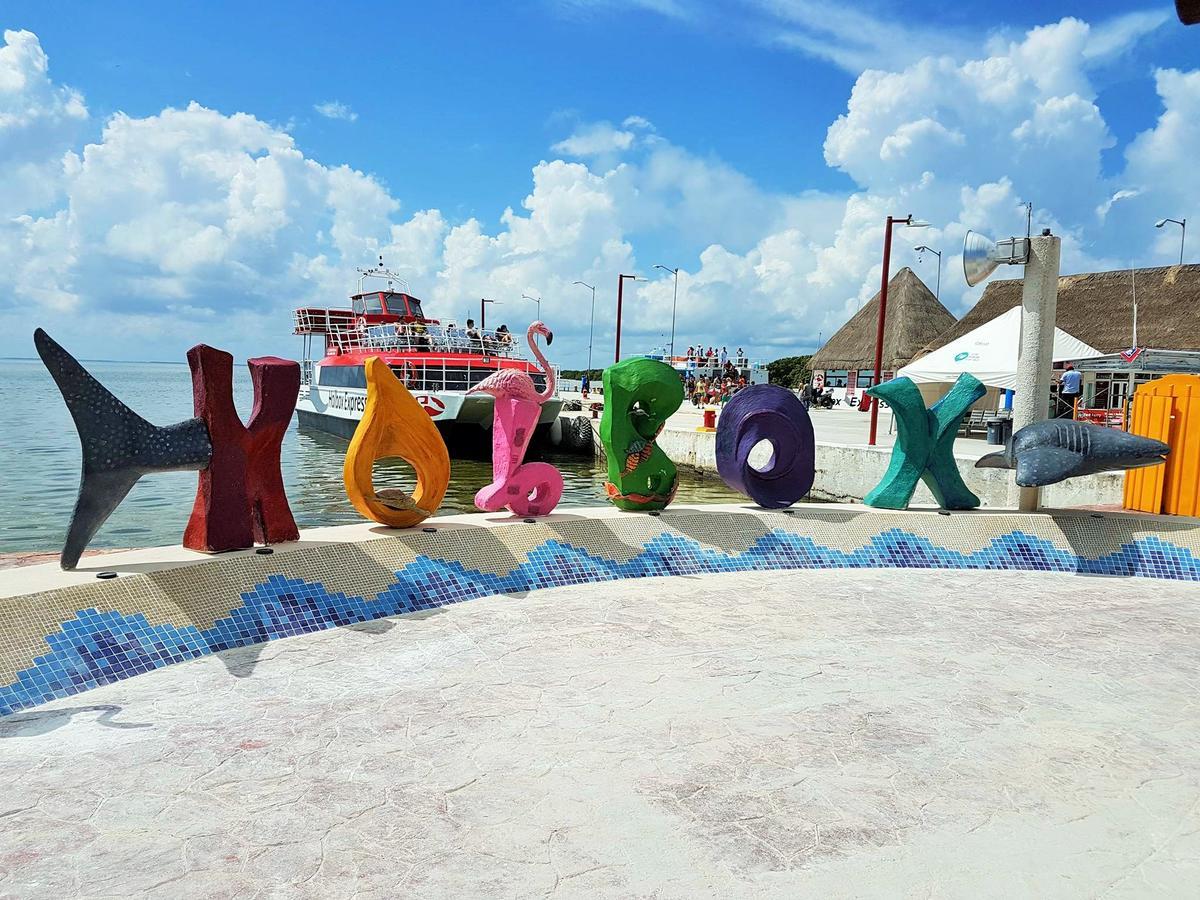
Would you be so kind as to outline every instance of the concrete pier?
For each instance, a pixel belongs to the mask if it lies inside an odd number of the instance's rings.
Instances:
[[[411,530],[358,525],[306,531],[298,543],[210,556],[176,547],[90,556],[73,572],[49,563],[0,574],[0,897],[526,897],[622,897],[1189,896],[1200,856],[1200,775],[1194,763],[1200,720],[1190,713],[1200,661],[1200,520],[1125,514],[892,511],[816,503],[777,513],[742,505],[671,508],[649,516],[608,507],[564,511],[536,521],[495,514],[451,516]]]
[[[868,416],[852,408],[840,407],[810,412],[816,436],[816,475],[811,497],[822,501],[859,502],[884,476],[896,435],[889,429],[890,411],[881,411],[877,447],[866,446]],[[1021,495],[1009,470],[973,468],[977,458],[1000,449],[977,438],[959,438],[955,443],[955,459],[968,487],[979,496],[985,508],[1016,509]],[[687,405],[672,417],[657,442],[676,465],[716,474],[715,433],[696,430],[702,423],[702,411]],[[1085,506],[1121,506],[1125,474],[1115,472],[1075,478],[1041,489],[1042,505],[1054,508]],[[913,497],[914,505],[934,505],[934,498],[922,482]],[[594,442],[596,454],[604,453],[597,436]],[[591,415],[584,410],[567,416]]]

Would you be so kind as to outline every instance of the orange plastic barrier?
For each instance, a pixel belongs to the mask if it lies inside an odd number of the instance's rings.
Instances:
[[[1164,465],[1126,471],[1123,506],[1127,509],[1146,512],[1190,516],[1200,515],[1200,375],[1171,375],[1140,386],[1134,393],[1130,432],[1166,442],[1172,448]]]

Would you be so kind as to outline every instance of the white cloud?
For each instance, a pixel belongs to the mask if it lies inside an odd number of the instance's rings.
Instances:
[[[830,62],[856,75],[867,69],[900,68],[925,55],[959,54],[969,43],[969,37],[944,23],[929,27],[900,19],[887,20],[859,9],[855,5],[824,0],[755,0],[754,4],[768,17],[761,29],[763,39],[771,44],[795,50],[808,56]]]
[[[612,10],[632,9],[654,13],[676,20],[687,20],[696,17],[697,13],[693,3],[686,0],[551,0],[551,5],[566,13],[579,15]]]
[[[226,115],[195,103],[147,117],[111,116],[91,144],[79,145],[88,114],[81,95],[53,83],[35,36],[10,32],[0,53],[0,173],[23,164],[34,177],[9,185],[0,175],[0,335],[26,328],[29,303],[41,303],[41,314],[93,342],[102,330],[127,330],[132,354],[151,336],[158,347],[241,341],[246,352],[284,351],[287,310],[301,303],[338,303],[353,283],[353,269],[382,255],[407,278],[433,315],[463,319],[485,295],[505,301],[490,314],[518,329],[533,309],[519,297],[535,288],[558,338],[553,348],[567,364],[583,360],[591,296],[575,279],[598,285],[596,347],[611,347],[613,284],[617,271],[653,275],[651,282],[627,286],[625,347],[643,351],[669,333],[673,283],[652,265],[680,265],[677,345],[720,339],[766,356],[812,348],[819,330],[827,335],[878,289],[883,221],[888,214],[914,213],[934,227],[896,233],[893,266],[910,265],[933,284],[933,257],[918,265],[910,247],[921,242],[943,250],[942,300],[958,311],[980,294],[952,276],[967,228],[1000,236],[1023,231],[1023,201],[1035,201],[1035,227],[1050,226],[1064,238],[1065,271],[1174,259],[1179,241],[1152,226],[1162,216],[1200,220],[1200,169],[1192,158],[1200,140],[1200,72],[1158,71],[1154,77],[1162,108],[1157,123],[1123,148],[1124,166],[1117,176],[1104,175],[1100,154],[1114,142],[1098,103],[1091,73],[1151,27],[1150,18],[1099,28],[1069,18],[1016,39],[994,39],[975,59],[928,55],[890,71],[864,71],[825,140],[825,159],[856,185],[846,194],[772,192],[727,163],[674,144],[641,116],[582,124],[552,149],[565,157],[534,164],[528,195],[490,224],[477,218],[451,222],[436,208],[402,213],[400,201],[368,174],[310,159],[285,130],[245,114]]]
[[[313,109],[320,115],[329,119],[340,120],[352,122],[357,120],[358,114],[351,109],[348,105],[337,101],[326,101],[314,105]]]
[[[559,153],[581,158],[609,156],[619,152],[628,150],[634,145],[635,135],[632,131],[614,128],[609,122],[598,122],[578,127],[571,136],[553,145],[551,149]]]
[[[4,45],[0,47],[0,161],[0,209],[21,211],[40,207],[55,200],[59,195],[62,154],[74,145],[88,119],[88,111],[81,95],[73,89],[53,84],[48,75],[48,60],[36,36],[31,31],[4,31]]]
[[[1122,189],[1117,191],[1110,197],[1101,204],[1096,207],[1096,216],[1101,220],[1105,219],[1115,204],[1123,200],[1133,198],[1139,196],[1141,192],[1137,190],[1126,189]]]

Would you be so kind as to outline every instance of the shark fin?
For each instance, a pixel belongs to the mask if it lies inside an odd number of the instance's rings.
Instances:
[[[975,463],[975,468],[993,468],[1008,469],[1012,468],[1007,456],[1006,452],[994,452],[986,455],[978,459]]]

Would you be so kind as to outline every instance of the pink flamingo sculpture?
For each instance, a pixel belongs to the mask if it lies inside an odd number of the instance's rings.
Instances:
[[[547,345],[552,344],[553,334],[542,322],[536,321],[529,326],[526,339],[545,376],[546,388],[539,394],[527,372],[511,369],[497,371],[469,390],[467,394],[486,393],[495,397],[493,436],[493,482],[476,493],[474,503],[478,509],[494,512],[507,508],[517,515],[540,516],[549,514],[562,498],[563,477],[553,466],[542,462],[522,464],[531,437],[540,417],[542,404],[554,395],[556,381],[554,372],[536,343],[536,335],[544,335]]]

